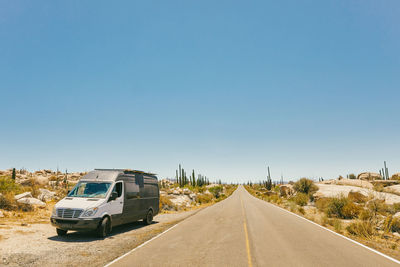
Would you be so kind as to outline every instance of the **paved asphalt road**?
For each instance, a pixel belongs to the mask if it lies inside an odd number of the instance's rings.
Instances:
[[[185,220],[169,231],[115,262],[112,266],[352,266],[398,266],[396,263],[361,246],[347,240],[266,202],[252,196],[240,185],[232,196],[225,200],[201,211]]]

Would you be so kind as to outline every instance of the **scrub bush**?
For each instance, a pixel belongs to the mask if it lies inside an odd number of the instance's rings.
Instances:
[[[361,207],[358,206],[352,202],[347,198],[343,196],[341,196],[337,198],[331,198],[331,199],[328,204],[326,210],[326,212],[329,217],[333,217],[347,219],[351,219],[357,217],[358,215],[361,211]]]
[[[365,203],[368,199],[369,198],[365,196],[359,192],[355,191],[355,192],[352,191],[348,193],[348,197],[350,201],[358,203]]]
[[[221,186],[217,186],[209,188],[209,191],[213,194],[215,198],[219,198],[221,194],[222,190],[223,192],[223,187]]]
[[[309,195],[315,193],[318,189],[318,188],[314,183],[312,180],[305,178],[301,178],[300,180],[295,183],[294,183],[293,187],[295,191]]]
[[[206,194],[201,194],[197,196],[196,201],[201,204],[205,204],[213,201],[213,199],[212,195]]]
[[[309,198],[309,196],[307,194],[303,193],[298,193],[293,197],[293,201],[298,205],[303,206],[307,205]]]
[[[316,208],[322,212],[326,212],[328,206],[331,200],[331,198],[320,198],[315,201],[315,204]]]
[[[367,221],[358,221],[350,224],[346,227],[347,232],[350,234],[361,237],[368,238],[372,236],[375,232],[375,230],[371,222]]]

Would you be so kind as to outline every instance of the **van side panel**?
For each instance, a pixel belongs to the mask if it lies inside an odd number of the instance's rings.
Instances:
[[[159,210],[159,191],[157,178],[154,177],[144,176],[144,205],[146,213],[151,208],[153,211],[153,215],[154,215],[158,214]]]

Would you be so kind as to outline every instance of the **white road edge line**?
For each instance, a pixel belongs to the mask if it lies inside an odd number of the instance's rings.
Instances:
[[[297,214],[278,206],[265,201],[255,197],[250,194],[250,195],[258,200],[265,202],[288,213],[298,217],[315,225],[334,234],[343,238],[358,245],[367,249],[373,252],[390,260],[398,264],[400,264],[400,261],[393,258],[385,254],[367,246],[352,239],[340,234],[325,227]]]
[[[141,247],[142,247],[148,243],[156,239],[162,235],[166,233],[179,225],[182,222],[179,222],[166,230],[160,233],[152,238],[148,240],[131,250],[119,257],[110,262],[103,267],[108,267],[112,265],[114,263],[127,256],[133,252]]]

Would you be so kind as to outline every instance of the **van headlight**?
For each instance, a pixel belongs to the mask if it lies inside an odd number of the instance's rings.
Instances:
[[[90,217],[94,215],[95,215],[96,211],[97,213],[98,208],[94,207],[96,208],[92,208],[85,210],[83,214],[82,213],[82,217]]]
[[[56,207],[53,207],[52,214],[52,216],[56,216],[57,215],[57,211]]]

